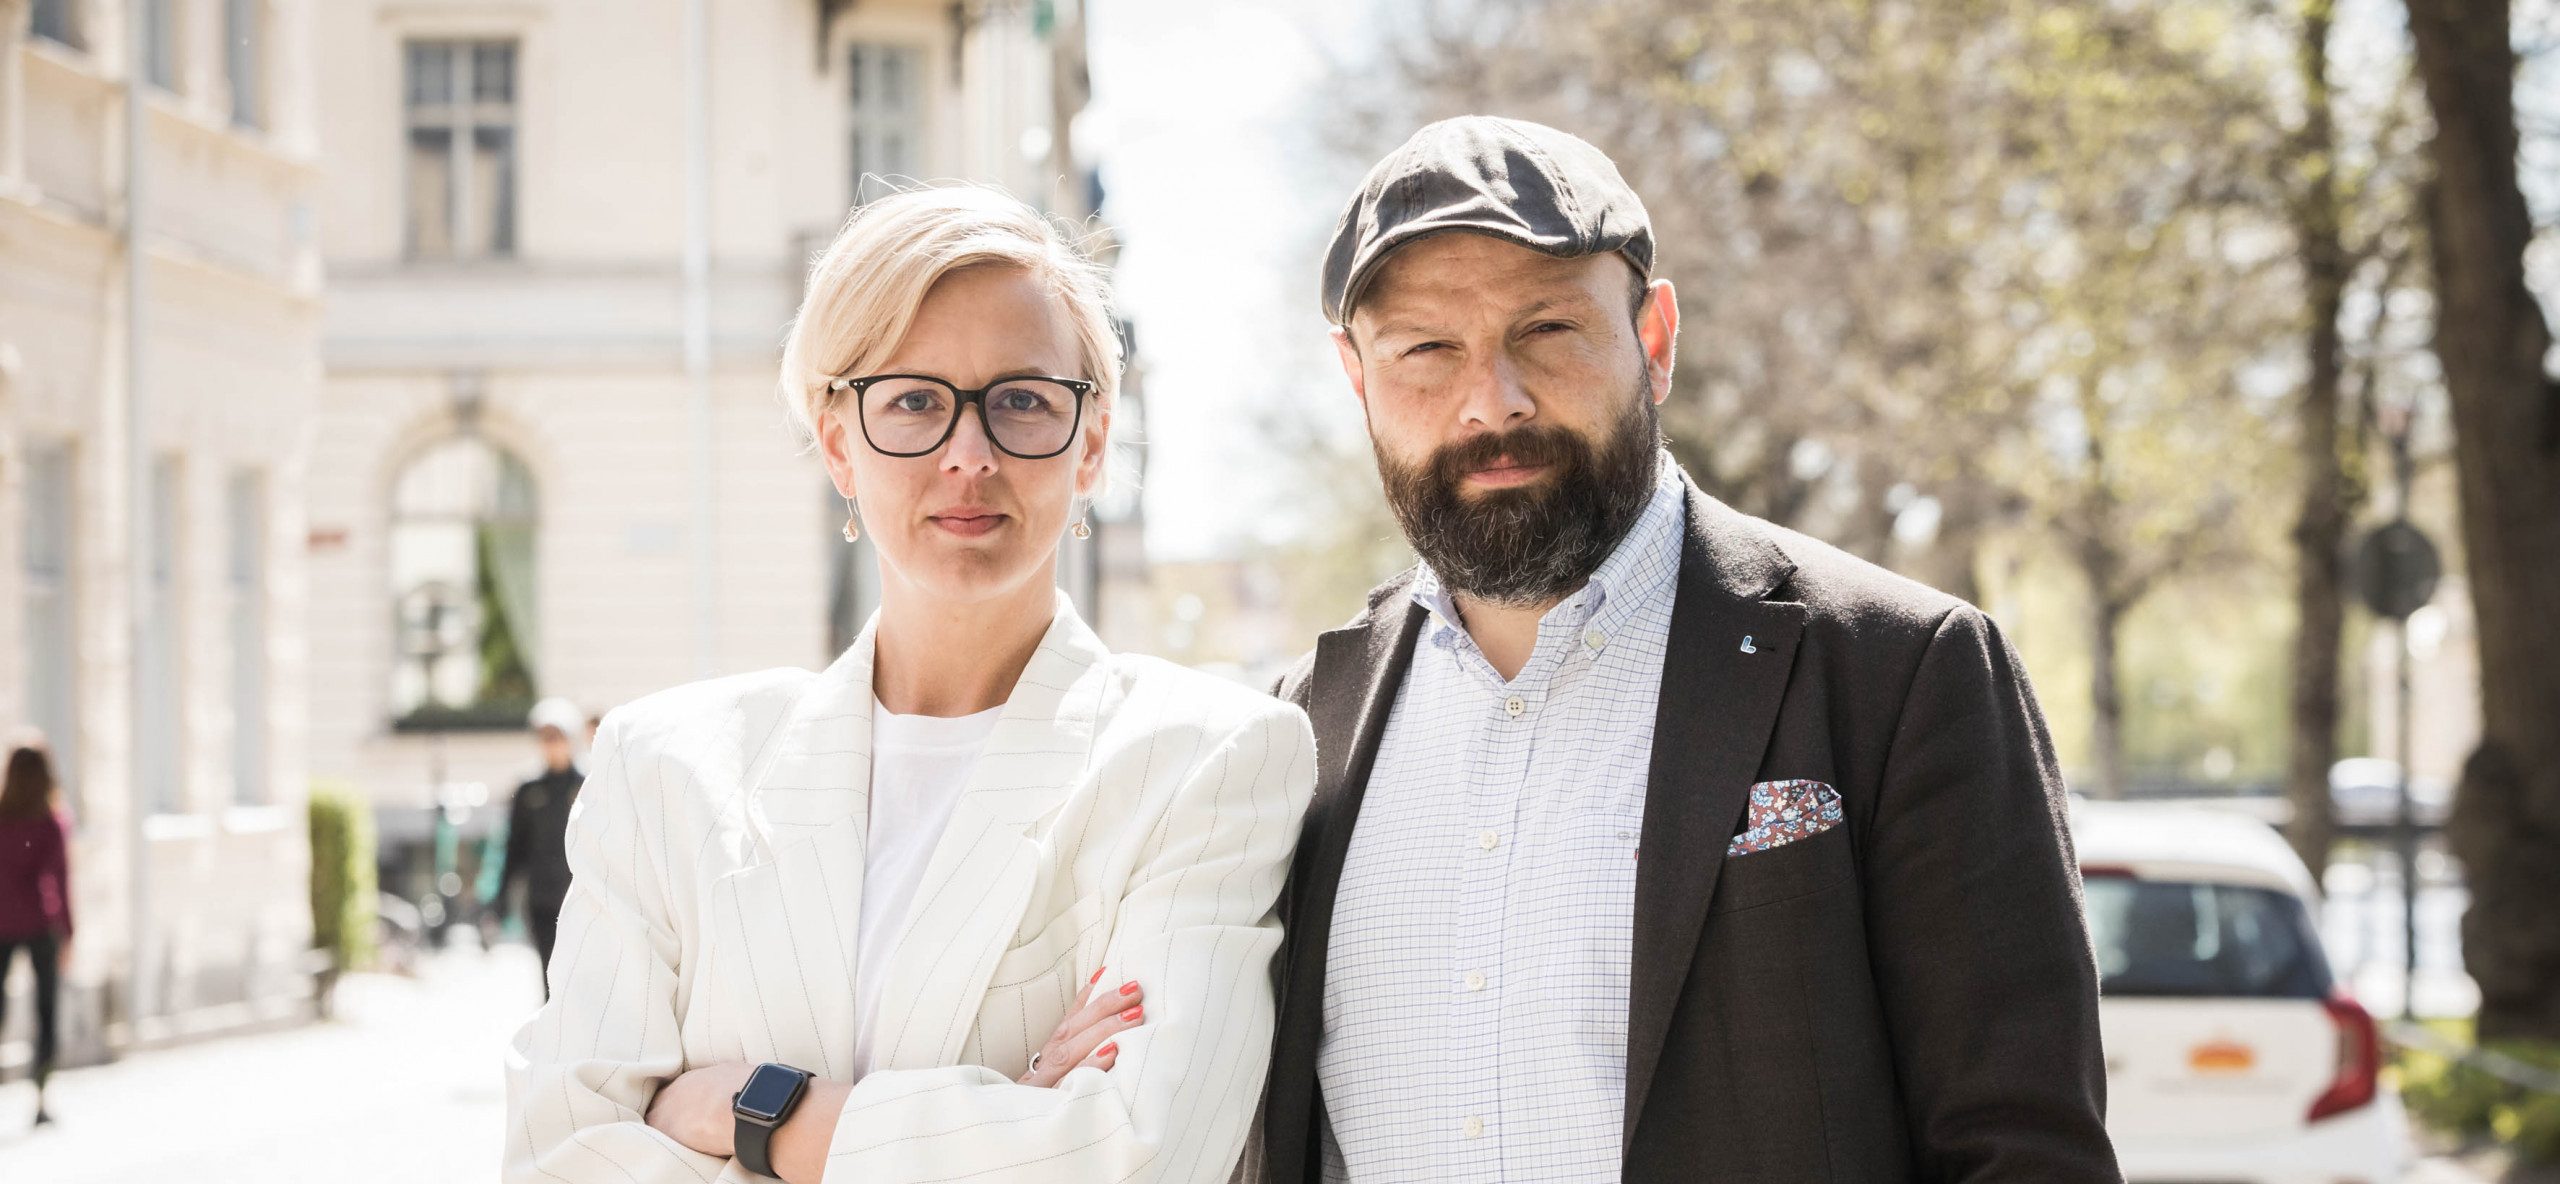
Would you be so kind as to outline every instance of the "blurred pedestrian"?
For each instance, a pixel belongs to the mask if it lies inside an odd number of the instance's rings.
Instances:
[[[52,1122],[43,1094],[57,1056],[60,975],[71,962],[72,919],[67,826],[58,809],[58,787],[48,753],[40,740],[21,743],[10,751],[0,792],[0,987],[4,987],[19,949],[27,950],[34,971],[36,1023],[32,1077],[37,1091],[36,1124]],[[0,989],[0,1031],[5,1029],[7,1002],[6,989]]]
[[[1495,1178],[1640,1183],[1702,1179],[2120,1182],[2104,1123],[2097,981],[2051,744],[2015,652],[1978,609],[1714,500],[1663,450],[1657,406],[1670,394],[1681,305],[1656,263],[1649,215],[1615,165],[1586,141],[1538,124],[1469,116],[1428,126],[1378,164],[1343,213],[1323,267],[1323,307],[1399,525],[1422,562],[1376,589],[1352,626],[1325,634],[1280,690],[1312,713],[1323,769],[1288,889],[1278,1034],[1253,1177],[1267,1181]]]
[[[555,940],[558,917],[571,880],[565,848],[565,835],[569,814],[585,778],[575,758],[574,736],[583,731],[586,718],[571,701],[553,696],[536,704],[528,720],[543,760],[543,771],[518,786],[509,807],[505,853],[497,893],[500,910],[506,909],[510,889],[520,882],[524,887],[523,905],[528,929],[544,969],[544,995],[547,1000],[550,992],[548,969]]]

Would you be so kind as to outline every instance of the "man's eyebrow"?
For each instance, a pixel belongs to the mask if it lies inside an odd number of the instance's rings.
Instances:
[[[1555,312],[1586,314],[1600,306],[1589,293],[1577,289],[1572,291],[1550,294],[1510,314],[1509,319],[1515,321]],[[1447,330],[1424,323],[1404,313],[1390,312],[1381,315],[1372,333],[1373,339],[1398,334],[1412,334],[1426,336],[1444,335]]]
[[[1513,320],[1525,319],[1546,313],[1559,311],[1581,313],[1590,311],[1596,304],[1588,294],[1577,290],[1573,292],[1550,295],[1531,304],[1514,314]]]

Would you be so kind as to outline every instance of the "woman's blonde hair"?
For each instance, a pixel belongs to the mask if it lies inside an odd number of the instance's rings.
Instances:
[[[801,308],[789,331],[783,352],[779,394],[805,444],[812,444],[836,394],[827,388],[831,378],[875,370],[904,339],[932,285],[953,272],[984,265],[1018,268],[1045,284],[1065,309],[1086,372],[1077,376],[1095,383],[1091,398],[1099,409],[1113,406],[1121,378],[1122,356],[1104,269],[1056,223],[1001,190],[978,184],[943,184],[896,191],[858,208],[812,268]]]

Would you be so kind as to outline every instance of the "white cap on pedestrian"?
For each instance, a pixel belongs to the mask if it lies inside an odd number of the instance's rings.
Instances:
[[[543,699],[531,709],[528,726],[537,731],[546,727],[556,728],[565,736],[574,739],[582,734],[586,717],[576,704],[566,698],[554,696]]]

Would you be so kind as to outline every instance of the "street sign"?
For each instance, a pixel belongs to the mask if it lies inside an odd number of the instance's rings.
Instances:
[[[2362,600],[2377,615],[2396,620],[2404,619],[2431,600],[2442,573],[2441,559],[2433,544],[2422,531],[2404,520],[2385,523],[2367,533],[2354,552],[2351,576]]]

